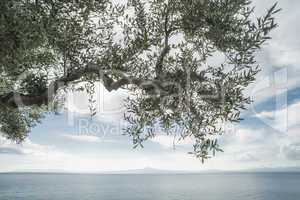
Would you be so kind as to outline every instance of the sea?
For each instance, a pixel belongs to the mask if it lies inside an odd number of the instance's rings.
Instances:
[[[300,173],[227,173],[223,174],[219,173],[213,174],[168,174],[164,175],[160,174],[152,174],[140,175],[136,174],[126,175],[73,174],[14,173],[8,174],[0,174],[0,200],[300,200]]]

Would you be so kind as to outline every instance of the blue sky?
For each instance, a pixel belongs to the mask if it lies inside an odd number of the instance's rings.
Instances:
[[[126,91],[121,91],[109,93],[99,86],[98,94],[100,99],[99,112],[87,127],[89,119],[85,94],[77,94],[68,102],[69,112],[58,115],[50,115],[45,118],[42,123],[32,130],[28,139],[21,145],[16,145],[0,137],[0,171],[47,170],[90,172],[130,169],[149,167],[164,169],[196,170],[217,169],[229,170],[270,167],[300,167],[300,119],[298,115],[300,108],[300,39],[298,35],[300,28],[298,21],[300,14],[299,10],[300,2],[296,0],[281,0],[278,5],[284,9],[277,16],[279,27],[272,34],[273,38],[257,56],[259,62],[263,69],[255,83],[248,88],[247,93],[252,96],[255,101],[243,114],[244,121],[240,124],[226,125],[226,134],[220,139],[224,152],[209,160],[203,165],[197,160],[186,153],[191,150],[191,140],[178,142],[174,150],[173,145],[174,138],[161,134],[156,138],[146,142],[144,149],[133,149],[130,138],[122,135],[121,128],[123,124],[122,118],[124,110],[122,99],[126,97]],[[255,0],[256,14],[259,15],[275,1],[269,0],[261,1]],[[85,131],[96,133],[87,135]]]

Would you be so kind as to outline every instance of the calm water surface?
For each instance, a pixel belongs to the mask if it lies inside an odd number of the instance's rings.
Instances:
[[[0,174],[0,200],[100,200],[300,200],[300,174],[286,173],[252,173],[250,174],[215,174],[181,175],[97,175],[45,174]]]

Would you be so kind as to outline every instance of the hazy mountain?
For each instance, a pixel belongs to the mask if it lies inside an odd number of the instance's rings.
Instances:
[[[108,172],[106,173],[113,174],[185,174],[189,173],[189,171],[169,170],[164,170],[158,169],[147,167],[148,168],[138,169],[128,170],[116,171]]]
[[[139,169],[126,170],[114,171],[107,171],[89,172],[75,171],[53,170],[24,170],[20,171],[4,172],[5,173],[49,173],[74,174],[200,174],[219,173],[294,173],[300,173],[300,168],[298,167],[289,167],[267,168],[262,168],[243,170],[231,171],[225,170],[227,171],[217,170],[209,170],[195,171],[173,170],[165,170],[146,167],[147,168]]]
[[[300,172],[300,168],[298,167],[277,167],[275,168],[260,168],[248,170],[244,170],[247,172],[268,172],[270,173],[275,172],[273,173],[278,172]]]

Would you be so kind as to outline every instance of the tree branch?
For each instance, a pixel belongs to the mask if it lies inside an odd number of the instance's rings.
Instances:
[[[62,87],[66,86],[67,84],[80,79],[84,76],[91,74],[97,74],[105,87],[109,91],[116,90],[124,86],[129,84],[133,84],[138,86],[142,84],[143,80],[132,77],[128,77],[124,76],[115,82],[109,75],[113,72],[108,72],[103,70],[97,65],[90,64],[84,68],[77,69],[62,77],[55,80],[55,81],[51,82],[47,89],[43,93],[35,95],[22,94],[18,92],[8,92],[10,93],[0,95],[0,103],[3,105],[16,108],[18,107],[47,104],[53,101],[58,90]]]
[[[75,70],[64,76],[55,80],[55,81],[51,82],[47,89],[42,93],[41,94],[33,95],[24,94],[17,92],[10,92],[6,94],[0,95],[0,103],[7,106],[12,107],[19,107],[26,106],[39,105],[48,104],[48,103],[53,101],[57,93],[58,89],[68,84],[69,83],[79,79],[88,74],[94,73],[95,74],[99,74],[101,70],[100,70],[99,66],[93,65],[89,65],[89,66]]]
[[[165,92],[164,85],[164,81],[155,79],[154,80],[137,78],[132,76],[126,76],[125,74],[119,73],[119,79],[115,80],[111,77],[114,73],[110,70],[104,70],[98,65],[93,64],[89,64],[84,68],[80,68],[76,70],[69,72],[67,75],[57,79],[55,81],[51,82],[46,91],[40,94],[34,95],[23,94],[18,92],[11,92],[6,94],[0,95],[0,104],[14,108],[27,106],[38,105],[46,105],[53,101],[58,90],[63,87],[70,83],[80,79],[85,76],[89,74],[94,74],[98,75],[99,79],[103,84],[105,88],[109,91],[117,90],[127,85],[134,85],[149,92],[150,91],[160,93]],[[204,79],[203,74],[198,74],[192,71],[191,76],[192,81],[203,81]]]
[[[171,32],[168,28],[169,18],[169,10],[166,4],[165,11],[164,29],[165,36],[164,41],[164,47],[161,52],[156,63],[156,67],[155,68],[157,77],[161,76],[162,75],[163,67],[163,63],[165,56],[169,53],[170,49],[169,42],[169,37]]]

